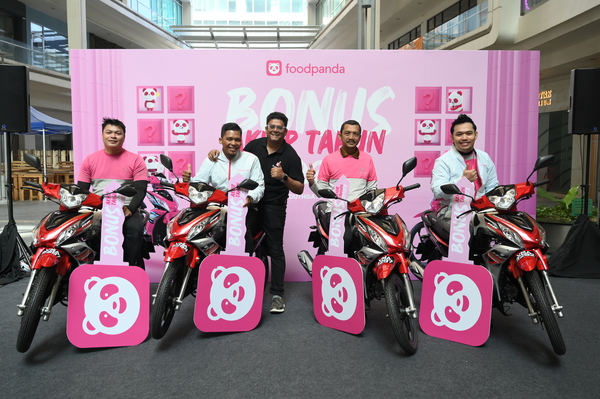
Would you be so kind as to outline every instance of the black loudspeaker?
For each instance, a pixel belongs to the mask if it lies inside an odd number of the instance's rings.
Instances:
[[[22,133],[30,131],[30,106],[29,83],[29,70],[26,66],[0,65],[0,131],[5,132],[13,132]]]
[[[568,133],[573,134],[598,134],[600,131],[600,68],[585,68],[571,70],[570,91],[570,108],[568,120]]]

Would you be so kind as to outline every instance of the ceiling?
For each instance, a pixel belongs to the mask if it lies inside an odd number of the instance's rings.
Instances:
[[[197,49],[307,49],[314,40],[315,36],[320,30],[320,26],[201,26],[191,25],[193,26],[172,26],[173,31],[177,34],[179,38],[191,47]]]

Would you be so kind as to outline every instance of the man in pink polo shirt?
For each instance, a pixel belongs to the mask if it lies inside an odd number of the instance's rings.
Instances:
[[[356,120],[349,120],[343,123],[339,133],[339,137],[342,143],[340,150],[326,156],[323,160],[317,178],[315,178],[316,173],[311,163],[305,176],[312,191],[318,196],[318,190],[329,188],[333,190],[338,179],[344,174],[349,181],[350,186],[347,200],[351,201],[359,197],[368,191],[375,189],[377,186],[377,176],[372,158],[367,152],[361,152],[358,148],[361,138],[361,126]]]
[[[338,179],[343,175],[348,179],[350,186],[347,200],[351,201],[359,197],[370,190],[376,189],[377,185],[377,176],[372,158],[368,153],[360,151],[358,147],[360,142],[362,129],[359,123],[354,120],[348,120],[343,123],[339,132],[339,137],[342,143],[340,150],[327,155],[322,161],[317,178],[312,163],[310,164],[306,174],[307,180],[312,191],[319,197],[318,190],[328,188],[333,190]],[[328,207],[328,214],[330,211],[330,207]]]
[[[126,218],[123,226],[124,244],[124,261],[132,265],[143,265],[141,254],[144,228],[142,215],[137,211],[144,199],[148,182],[148,172],[144,160],[137,154],[128,151],[123,148],[126,130],[125,125],[118,119],[104,118],[102,126],[102,137],[105,148],[92,154],[85,158],[82,164],[77,185],[85,190],[89,190],[91,186],[94,193],[102,195],[105,187],[113,181],[117,181],[120,185],[127,184],[133,186],[138,192],[132,197],[126,199],[123,209]]]

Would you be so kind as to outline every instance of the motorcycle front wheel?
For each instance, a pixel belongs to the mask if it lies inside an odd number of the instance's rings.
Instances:
[[[554,352],[558,355],[564,355],[566,352],[566,347],[555,315],[551,308],[543,283],[537,270],[533,270],[524,274],[526,280],[529,286],[529,289],[534,300],[533,306],[541,319],[541,323],[544,325],[552,345]]]
[[[396,339],[405,353],[409,355],[416,353],[418,345],[418,319],[413,317],[404,310],[410,306],[408,295],[405,285],[400,276],[396,272],[392,272],[384,281],[384,293],[387,309]]]
[[[25,306],[17,339],[16,347],[18,352],[24,353],[30,348],[41,317],[43,307],[50,294],[52,287],[51,283],[55,274],[54,268],[42,268],[36,274],[30,290],[28,298],[26,299]]]
[[[168,262],[165,267],[165,270],[158,287],[151,311],[150,324],[151,334],[153,338],[160,339],[165,335],[169,328],[176,310],[175,298],[179,295],[183,283],[184,271],[184,264],[183,259],[178,259],[173,262]]]

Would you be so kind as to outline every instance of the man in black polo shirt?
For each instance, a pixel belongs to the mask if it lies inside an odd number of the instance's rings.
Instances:
[[[273,296],[270,313],[283,313],[285,306],[283,298],[284,290],[284,278],[286,266],[285,255],[283,248],[283,239],[288,196],[290,191],[296,194],[302,194],[304,189],[304,179],[300,158],[292,146],[285,141],[288,119],[283,113],[273,112],[267,116],[265,131],[268,137],[252,140],[242,150],[252,153],[258,157],[264,174],[265,190],[263,198],[258,204],[259,217],[266,235],[266,242],[271,262],[271,283],[270,292]],[[218,150],[211,150],[208,155],[211,160],[218,156]]]

